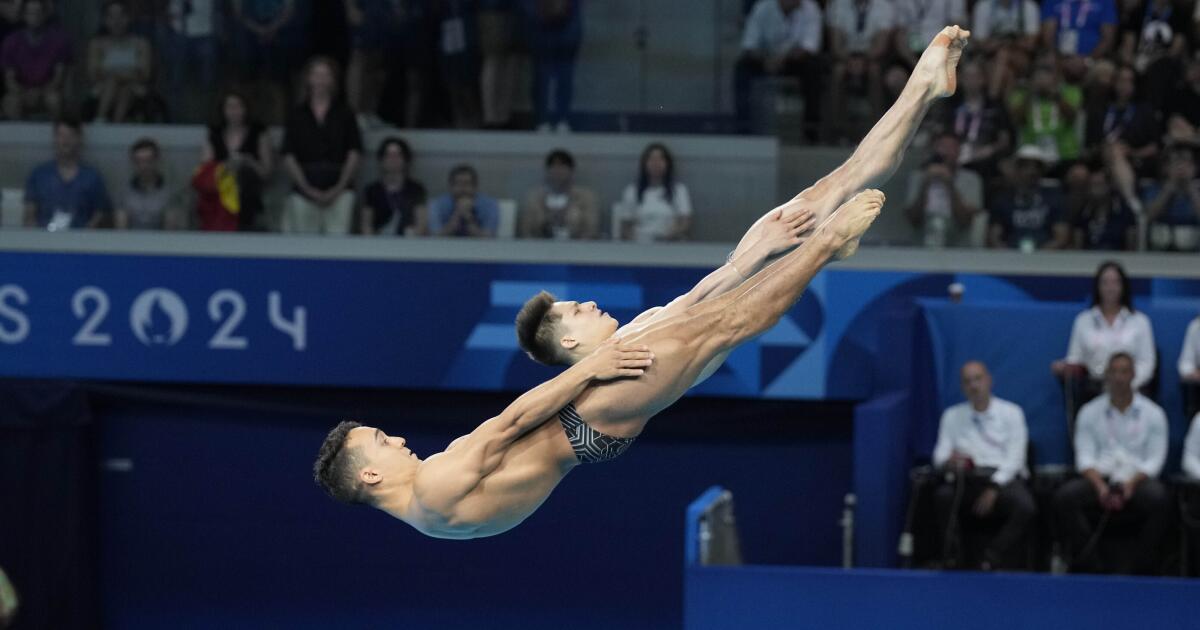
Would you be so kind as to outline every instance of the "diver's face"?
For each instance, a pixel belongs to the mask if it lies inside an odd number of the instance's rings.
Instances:
[[[399,476],[418,465],[421,460],[407,447],[406,440],[402,437],[388,435],[378,428],[370,427],[357,427],[348,433],[346,447],[357,450],[363,462],[363,467],[358,473],[368,485],[373,485],[392,476]]]
[[[618,328],[617,320],[600,309],[595,302],[580,303],[573,301],[555,302],[551,310],[559,316],[559,335],[561,345],[568,351],[577,349],[583,352],[588,352],[607,340]]]

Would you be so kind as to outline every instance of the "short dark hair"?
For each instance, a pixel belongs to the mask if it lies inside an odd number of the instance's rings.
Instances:
[[[1123,351],[1119,351],[1111,354],[1107,362],[1107,368],[1110,369],[1115,361],[1121,359],[1129,360],[1131,367],[1136,367],[1136,363],[1133,357],[1130,353]]]
[[[542,291],[525,303],[517,316],[515,321],[519,345],[527,354],[533,360],[546,365],[556,365],[565,363],[556,335],[556,325],[561,318],[559,314],[553,312],[552,308],[556,300],[555,296],[546,291]]]
[[[545,167],[548,168],[556,164],[562,164],[573,170],[575,167],[575,161],[572,155],[567,151],[563,149],[554,149],[545,157]]]
[[[1113,269],[1118,273],[1121,281],[1121,296],[1119,302],[1131,312],[1137,312],[1132,303],[1132,295],[1131,284],[1122,264],[1112,260],[1101,263],[1094,276],[1092,301],[1092,306],[1099,306],[1101,301],[1100,290],[1101,277],[1106,270]]]
[[[62,127],[66,127],[73,130],[78,134],[82,135],[83,131],[83,127],[79,118],[68,115],[59,116],[54,122],[53,129],[55,131]],[[42,0],[36,0],[40,2]]]
[[[153,138],[143,137],[133,143],[130,148],[130,154],[132,155],[144,149],[151,149],[157,157],[162,153],[159,145]]]
[[[384,139],[379,145],[377,149],[376,156],[377,160],[382,160],[391,146],[398,147],[406,163],[412,163],[412,152],[410,147],[406,141],[399,137],[395,136],[391,136]]]
[[[372,499],[367,489],[358,476],[358,470],[362,464],[362,458],[356,450],[346,448],[346,442],[350,431],[364,425],[353,421],[343,421],[331,430],[321,445],[317,459],[314,465],[314,481],[334,499],[347,504],[372,504]]]
[[[457,175],[464,174],[470,175],[474,183],[478,185],[479,180],[477,172],[474,167],[473,167],[468,164],[460,164],[453,167],[449,173],[448,180],[451,184]]]

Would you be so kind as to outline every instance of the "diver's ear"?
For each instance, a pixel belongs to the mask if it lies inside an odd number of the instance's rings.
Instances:
[[[378,471],[373,468],[363,468],[359,474],[360,479],[365,485],[372,486],[378,484],[383,480],[383,475]]]
[[[560,343],[564,348],[568,350],[572,350],[576,348],[579,344],[578,340],[571,336],[565,336],[560,339]]]

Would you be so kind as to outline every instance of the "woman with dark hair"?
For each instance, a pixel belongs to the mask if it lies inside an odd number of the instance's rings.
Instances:
[[[293,183],[293,192],[286,201],[281,231],[293,233],[345,234],[349,232],[355,201],[354,186],[360,163],[362,139],[355,115],[337,93],[338,65],[327,57],[316,57],[306,65],[303,75],[305,88],[303,101],[290,112],[285,130],[282,153],[285,165]]]
[[[265,184],[273,172],[274,151],[267,130],[250,112],[245,98],[237,92],[228,92],[221,98],[219,111],[210,125],[203,149],[202,162],[216,161],[224,164],[225,168],[234,174],[238,185],[240,208],[238,220],[240,231],[260,229],[257,222],[264,208],[263,195]]]
[[[363,235],[374,235],[424,236],[428,234],[427,192],[425,187],[411,176],[412,152],[407,143],[399,137],[389,137],[380,144],[376,154],[379,163],[380,179],[367,187],[364,192],[360,229]]]
[[[1113,260],[1101,264],[1094,277],[1092,306],[1077,316],[1072,329],[1067,357],[1052,363],[1052,372],[1070,382],[1078,383],[1082,390],[1074,402],[1078,406],[1099,394],[1102,389],[1102,380],[1110,357],[1119,351],[1133,356],[1135,364],[1134,388],[1142,388],[1154,377],[1156,353],[1151,324],[1147,316],[1133,307],[1129,280],[1122,266]]]
[[[127,3],[120,0],[111,0],[103,5],[103,26],[97,36],[88,45],[87,72],[92,88],[92,94],[98,101],[96,116],[98,122],[110,121],[117,123],[124,122],[136,101],[146,96],[151,72],[151,46],[147,39],[130,31],[131,19]]]
[[[625,189],[621,206],[621,239],[641,242],[686,240],[691,223],[692,211],[690,196],[686,185],[676,181],[673,157],[665,144],[655,143],[646,147],[641,156],[638,180]]]

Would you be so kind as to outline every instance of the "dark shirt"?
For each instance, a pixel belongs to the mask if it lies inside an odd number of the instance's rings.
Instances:
[[[991,224],[1001,226],[1005,241],[1009,247],[1018,247],[1023,240],[1030,239],[1036,246],[1040,247],[1053,238],[1053,225],[1064,222],[1061,193],[1054,189],[1044,187],[1030,192],[1002,191],[991,205]]]
[[[1200,91],[1187,84],[1181,80],[1177,89],[1173,96],[1167,100],[1168,116],[1179,115],[1195,127],[1200,127]]]
[[[239,221],[243,229],[255,229],[257,217],[265,208],[263,198],[265,185],[259,172],[248,164],[243,164],[235,174],[237,179],[240,205]],[[263,134],[267,133],[263,125],[256,123],[250,123],[239,147],[226,146],[223,127],[210,126],[208,138],[216,160],[223,162],[229,159],[233,153],[259,160],[258,148]]]
[[[1190,40],[1193,27],[1191,23],[1192,11],[1190,4],[1184,8],[1171,1],[1164,9],[1155,8],[1156,0],[1149,0],[1139,4],[1136,8],[1121,15],[1119,29],[1118,44],[1126,33],[1132,34],[1135,40],[1135,50],[1137,55],[1152,59],[1156,58],[1166,53],[1175,37],[1183,38],[1185,44]]]
[[[1157,218],[1154,222],[1169,225],[1195,225],[1200,224],[1200,215],[1196,212],[1200,209],[1193,207],[1190,196],[1185,193],[1173,192],[1161,214]],[[1158,197],[1163,187],[1161,182],[1155,182],[1144,187],[1142,194],[1143,205],[1149,205]],[[1200,186],[1200,182],[1193,181],[1191,186]]]
[[[1149,105],[1142,103],[1132,103],[1122,106],[1112,103],[1104,103],[1088,108],[1085,137],[1087,147],[1094,147],[1105,142],[1121,141],[1133,148],[1139,148],[1154,143],[1160,135],[1157,116]]]
[[[373,226],[377,233],[399,213],[399,216],[395,223],[395,229],[387,232],[403,236],[407,228],[415,224],[417,207],[425,203],[427,196],[426,189],[418,182],[409,178],[399,190],[388,192],[382,182],[376,182],[367,187],[364,193],[365,205],[373,209]]]
[[[958,137],[964,148],[982,146],[994,144],[1002,133],[1011,130],[1011,123],[1006,109],[1001,103],[987,98],[980,109],[976,110],[967,107],[963,100],[952,101],[953,105],[946,108],[946,117],[943,122],[945,129]],[[968,153],[967,164],[974,162]],[[999,157],[994,155],[992,159]]]
[[[56,26],[48,25],[43,27],[35,42],[31,37],[28,30],[17,31],[8,35],[0,46],[0,65],[6,71],[10,70],[14,72],[17,83],[22,86],[36,88],[49,84],[53,78],[57,67],[70,62],[71,52],[70,42],[63,30]]]
[[[238,147],[230,147],[226,146],[223,127],[213,126],[209,127],[209,142],[213,149],[215,160],[224,161],[228,159],[232,152],[249,156],[256,160],[259,158],[258,149],[262,134],[265,133],[265,129],[261,124],[251,123],[247,128],[242,144]]]
[[[56,229],[86,227],[95,214],[108,214],[113,208],[103,180],[98,171],[84,164],[79,164],[77,174],[69,182],[62,179],[56,162],[50,161],[35,168],[30,174],[26,184],[25,201],[35,206],[37,224],[41,227],[49,227],[57,215],[65,222],[69,216],[69,225],[54,224]]]
[[[1132,213],[1119,197],[1114,195],[1107,211],[1091,204],[1085,204],[1078,217],[1074,227],[1083,233],[1082,248],[1086,250],[1126,250],[1128,230],[1136,225],[1136,220]]]
[[[321,122],[317,121],[310,106],[307,102],[292,110],[288,116],[282,150],[283,155],[291,155],[299,164],[309,184],[318,190],[328,190],[333,188],[340,178],[342,169],[351,151],[361,152],[363,146],[361,133],[354,114],[344,102],[335,99]]]

